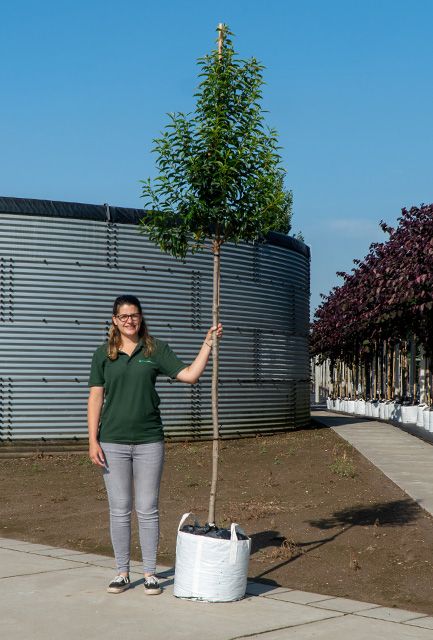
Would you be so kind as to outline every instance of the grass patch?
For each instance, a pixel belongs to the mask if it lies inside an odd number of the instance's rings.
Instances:
[[[356,474],[356,469],[352,459],[348,455],[345,450],[341,455],[335,458],[334,462],[330,466],[330,470],[335,474],[341,478],[354,478]]]

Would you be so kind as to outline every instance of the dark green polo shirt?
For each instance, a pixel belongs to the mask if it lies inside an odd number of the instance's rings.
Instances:
[[[155,388],[156,377],[160,374],[173,378],[186,366],[174,353],[167,343],[155,339],[155,348],[150,358],[144,355],[141,340],[132,355],[119,352],[117,360],[109,360],[107,353],[107,343],[100,346],[93,356],[88,386],[104,386],[104,402],[100,421],[99,440],[103,442],[127,444],[141,444],[163,440],[163,431],[159,408],[160,400]]]

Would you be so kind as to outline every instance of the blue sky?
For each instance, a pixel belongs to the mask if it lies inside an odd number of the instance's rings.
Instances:
[[[154,158],[150,151],[153,139],[165,127],[167,112],[192,110],[197,78],[196,59],[213,48],[218,22],[226,22],[235,34],[235,47],[242,57],[256,56],[266,67],[263,105],[268,111],[267,122],[278,129],[288,186],[294,191],[293,232],[301,230],[312,251],[312,309],[319,303],[319,292],[327,293],[338,281],[336,270],[351,270],[353,258],[363,258],[372,242],[384,237],[377,224],[382,219],[394,224],[401,207],[433,202],[433,41],[431,34],[433,3],[429,0],[341,0],[219,2],[167,0],[159,4],[142,1],[16,0],[0,7],[0,76],[3,96],[0,102],[0,195],[64,200],[141,207],[139,179],[154,175]]]

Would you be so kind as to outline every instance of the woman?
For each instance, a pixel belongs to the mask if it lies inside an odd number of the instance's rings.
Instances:
[[[155,390],[156,377],[160,374],[191,384],[196,383],[204,371],[210,355],[214,334],[221,338],[223,326],[211,327],[193,363],[187,366],[173,353],[168,344],[150,336],[142,312],[141,304],[135,296],[125,295],[115,299],[108,342],[99,347],[93,355],[89,384],[90,389],[88,405],[89,455],[93,463],[103,468],[110,509],[110,530],[118,573],[108,586],[108,593],[121,593],[130,586],[129,573],[132,497],[134,484],[135,509],[138,517],[140,544],[142,549],[145,593],[153,596],[162,592],[155,574],[159,527],[158,497],[164,457],[163,429],[159,409],[159,397]]]

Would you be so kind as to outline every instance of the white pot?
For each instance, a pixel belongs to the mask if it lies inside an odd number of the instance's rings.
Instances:
[[[355,412],[355,401],[353,400],[348,400],[347,403],[347,412],[351,414],[354,414]]]
[[[430,412],[428,408],[427,407],[423,414],[423,426],[426,431],[429,431]]]
[[[417,424],[417,418],[418,406],[401,406],[401,419],[402,423],[407,424]]]
[[[395,409],[395,402],[393,401],[387,401],[386,404],[386,417],[385,419],[389,420],[391,419]]]
[[[383,420],[387,419],[387,407],[386,403],[382,401],[383,402],[379,402],[379,417],[382,421]]]
[[[340,409],[341,402],[339,398],[337,398],[334,402],[334,409],[337,411],[341,410]]]
[[[370,417],[372,416],[372,412],[371,401],[369,401],[369,400],[365,402],[365,413],[366,417]]]
[[[424,413],[428,407],[424,404],[419,404],[417,408],[417,418],[416,423],[418,427],[424,427]]]
[[[357,400],[355,406],[355,413],[358,415],[365,415],[366,411],[366,404],[364,400]]]
[[[433,410],[428,410],[430,411],[425,412],[429,414],[429,425],[428,430],[431,432],[433,432]]]
[[[371,417],[375,418],[379,418],[379,409],[380,405],[379,401],[375,401],[371,403]]]
[[[390,420],[401,423],[402,421],[402,405],[394,402],[390,404],[389,415],[389,420]]]
[[[174,585],[173,595],[177,597],[212,602],[226,602],[238,600],[244,597],[247,583],[248,567],[251,544],[251,539],[244,540],[238,539],[237,533],[242,531],[237,524],[231,524],[231,540],[210,538],[189,533],[180,530],[187,517],[192,514],[183,514],[178,528]]]

